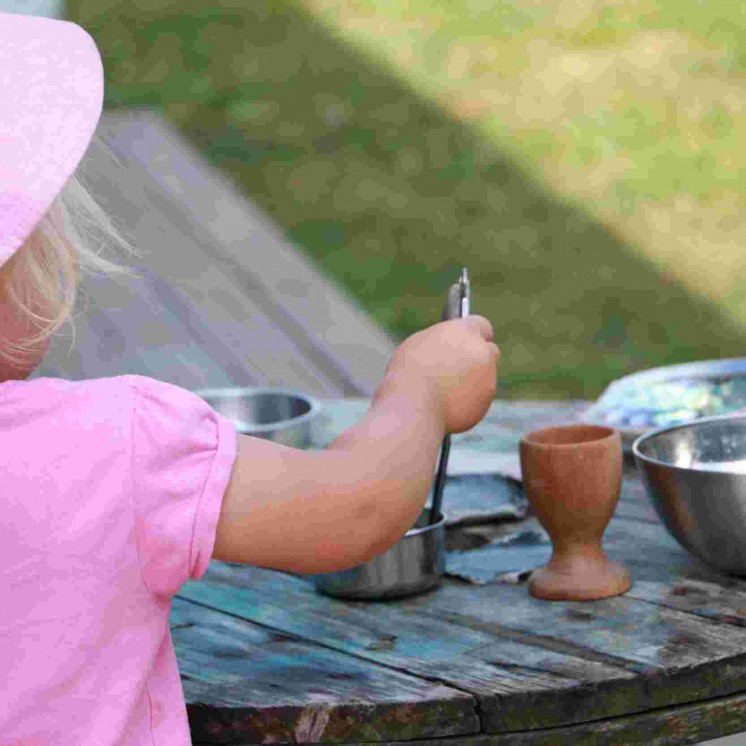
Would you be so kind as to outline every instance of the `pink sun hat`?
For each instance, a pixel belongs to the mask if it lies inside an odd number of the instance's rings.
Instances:
[[[74,23],[42,17],[0,12],[0,266],[8,260],[33,231],[80,163],[94,135],[103,107],[103,68],[99,52],[90,34]]]

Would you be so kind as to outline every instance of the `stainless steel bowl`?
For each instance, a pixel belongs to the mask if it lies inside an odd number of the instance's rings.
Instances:
[[[429,506],[421,514],[414,526],[395,544],[388,551],[368,562],[348,570],[311,576],[318,590],[325,594],[341,598],[363,600],[385,600],[415,595],[437,587],[445,570],[444,517],[440,514],[438,522],[429,525],[430,510]]]
[[[639,437],[633,444],[632,450],[643,477],[646,489],[663,523],[675,539],[687,550],[719,570],[736,575],[746,575],[746,415],[727,415],[705,418],[677,426],[659,429]]]
[[[203,389],[193,392],[203,399],[217,412],[234,422],[237,432],[267,439],[290,447],[305,448],[312,444],[314,419],[321,413],[321,406],[319,402],[307,394],[290,389],[268,388],[225,388]]]

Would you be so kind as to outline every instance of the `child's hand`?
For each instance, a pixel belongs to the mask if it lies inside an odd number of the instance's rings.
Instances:
[[[457,433],[470,429],[484,417],[494,397],[496,389],[499,348],[492,342],[493,332],[490,322],[482,316],[471,315],[464,318],[438,323],[407,338],[396,350],[388,367],[386,378],[391,380],[392,385],[432,387],[440,405],[445,433]]]

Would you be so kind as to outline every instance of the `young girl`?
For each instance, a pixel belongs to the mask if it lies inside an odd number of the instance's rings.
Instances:
[[[134,374],[76,382],[50,378],[26,380],[44,354],[49,338],[71,314],[80,273],[120,271],[92,249],[93,227],[117,237],[115,229],[73,177],[101,117],[103,78],[99,53],[87,33],[72,23],[0,12],[0,451],[2,455],[0,542],[0,746],[185,746],[190,740],[183,695],[168,626],[170,600],[188,578],[201,578],[211,558],[307,573],[327,572],[357,565],[386,550],[412,526],[429,493],[442,437],[471,428],[484,416],[494,395],[498,352],[488,320],[477,316],[440,323],[410,337],[396,349],[365,418],[322,452],[304,452],[243,435],[197,396],[175,386]]]

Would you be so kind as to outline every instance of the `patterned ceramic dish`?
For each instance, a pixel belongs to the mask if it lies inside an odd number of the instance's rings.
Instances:
[[[621,378],[609,385],[600,398],[583,414],[583,421],[612,426],[621,431],[624,449],[630,450],[635,439],[650,430],[682,424],[705,417],[739,413],[746,410],[746,358],[737,358],[696,362],[650,369]]]

